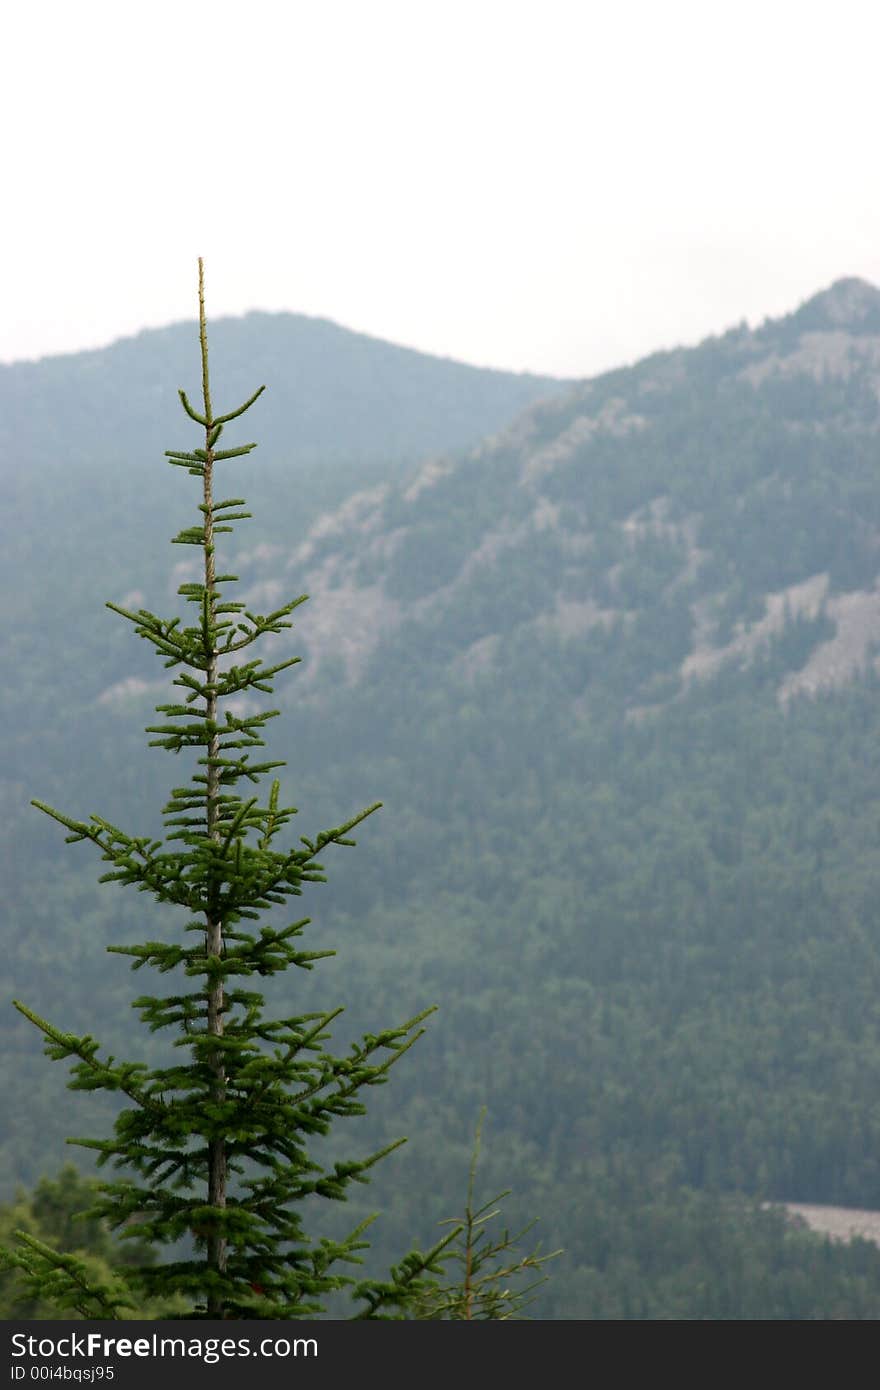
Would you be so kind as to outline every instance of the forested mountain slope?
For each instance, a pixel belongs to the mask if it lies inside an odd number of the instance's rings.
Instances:
[[[309,592],[291,643],[305,660],[278,684],[271,753],[288,759],[284,790],[310,824],[332,823],[378,797],[386,806],[309,902],[317,941],[340,955],[301,987],[317,1006],[348,1002],[343,1036],[440,1003],[428,1036],[398,1069],[354,1145],[409,1132],[412,1142],[366,1194],[365,1208],[384,1207],[376,1255],[391,1254],[458,1208],[475,1115],[487,1102],[486,1188],[513,1187],[523,1215],[540,1214],[548,1245],[566,1245],[540,1309],[548,1317],[874,1317],[880,1304],[880,1254],[790,1243],[784,1222],[756,1205],[766,1199],[880,1207],[880,962],[876,905],[880,888],[880,690],[875,661],[880,632],[880,292],[859,281],[841,281],[786,318],[651,358],[541,400],[474,450],[376,474],[342,504],[298,526],[295,488],[273,490],[267,527],[258,505],[228,558],[254,608]],[[82,629],[68,617],[29,636],[40,679],[8,668],[15,695],[6,831],[9,990],[67,1028],[93,1031],[120,1047],[133,985],[102,945],[157,928],[146,904],[94,885],[99,866],[24,809],[31,795],[150,834],[175,773],[139,732],[163,690],[161,669],[106,616],[107,644],[78,665]],[[3,1026],[11,1113],[5,1172],[33,1180],[66,1134],[88,1132],[82,1098],[67,1096],[31,1034],[7,1017]],[[186,566],[160,580],[155,556],[129,581],[121,514],[113,566],[92,546],[79,555],[80,571],[103,580],[103,596],[164,610]],[[25,586],[59,596],[70,579],[50,562],[56,516],[21,565]],[[257,502],[259,455],[237,472],[234,491]],[[172,477],[167,492],[179,527],[185,489]],[[73,678],[45,691],[49,671]]]

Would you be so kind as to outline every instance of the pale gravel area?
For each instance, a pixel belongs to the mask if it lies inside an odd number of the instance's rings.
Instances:
[[[784,1203],[784,1208],[790,1215],[802,1219],[811,1230],[830,1237],[835,1240],[847,1241],[855,1237],[860,1237],[880,1245],[880,1211],[810,1204]]]

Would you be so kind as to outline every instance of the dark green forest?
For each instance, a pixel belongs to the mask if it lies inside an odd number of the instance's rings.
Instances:
[[[427,1032],[356,1127],[359,1147],[410,1137],[357,1201],[377,1212],[371,1256],[379,1269],[412,1239],[427,1244],[460,1201],[477,1114],[488,1106],[481,1173],[487,1192],[511,1187],[510,1223],[532,1219],[548,1249],[564,1246],[532,1312],[551,1319],[876,1318],[880,1304],[880,1250],[864,1242],[836,1246],[792,1224],[775,1203],[810,1202],[880,1209],[880,775],[880,607],[880,418],[873,366],[880,344],[880,292],[850,283],[821,294],[795,314],[542,396],[543,388],[465,438],[381,436],[392,407],[387,379],[375,388],[362,472],[357,471],[357,426],[342,455],[320,453],[332,433],[332,392],[309,458],[272,457],[260,419],[250,426],[261,447],[240,469],[253,514],[233,566],[256,594],[283,568],[286,592],[311,594],[284,649],[305,659],[278,683],[270,749],[287,759],[282,795],[311,823],[330,823],[373,799],[384,803],[330,883],[304,898],[317,946],[338,957],[296,987],[303,1009],[347,1003],[339,1035],[356,1037],[382,1019],[440,1005]],[[176,556],[165,544],[181,499],[162,457],[179,382],[151,387],[151,460],[126,461],[125,380],[148,383],[137,352],[168,346],[145,335],[90,367],[96,410],[52,414],[58,444],[44,454],[5,423],[1,462],[18,507],[4,561],[16,577],[4,635],[3,995],[28,998],[58,1024],[122,1045],[137,985],[104,944],[156,933],[147,904],[97,882],[98,866],[28,808],[32,795],[83,816],[94,810],[151,834],[170,778],[163,756],[144,747],[162,670],[102,606],[132,591],[163,600]],[[18,1203],[72,1154],[63,1137],[91,1131],[99,1103],[71,1093],[10,1006],[1,1020],[4,1060],[3,1196]],[[46,417],[52,390],[75,399],[86,355],[33,366],[27,414]],[[273,361],[291,350],[273,318],[228,323],[212,349],[220,372],[265,328]],[[425,380],[424,415],[449,416],[456,385]],[[293,381],[270,383],[274,411],[302,411]],[[344,402],[346,358],[328,372]]]

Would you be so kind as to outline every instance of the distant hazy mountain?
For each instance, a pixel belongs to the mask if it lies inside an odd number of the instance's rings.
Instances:
[[[221,318],[210,324],[212,386],[219,399],[244,399],[261,382],[267,386],[260,417],[261,448],[290,465],[317,458],[407,461],[427,453],[460,449],[492,431],[533,400],[559,388],[556,379],[478,368],[393,345],[346,329],[326,320],[290,313],[252,312],[241,318]],[[176,399],[179,385],[195,395],[200,382],[197,324],[184,322],[121,340],[101,349],[0,366],[0,460],[9,467],[11,454],[27,468],[44,467],[60,472],[81,461],[91,472],[108,462],[127,467],[169,446],[166,429],[186,427]]]
[[[467,457],[430,461],[410,477],[353,495],[334,516],[321,518],[286,560],[295,584],[323,597],[303,638],[312,657],[343,654],[352,681],[405,630],[407,644],[443,641],[474,677],[500,660],[514,635],[558,643],[584,660],[590,645],[623,644],[635,662],[618,695],[631,718],[642,716],[723,669],[746,667],[795,624],[801,643],[778,674],[778,700],[843,684],[864,670],[880,637],[880,497],[876,435],[880,384],[880,292],[863,281],[842,280],[791,315],[752,332],[740,327],[695,349],[662,353],[539,402]],[[607,683],[607,664],[598,661],[575,694],[579,707]],[[251,576],[258,585],[264,576],[257,561]],[[264,567],[277,576],[277,556]]]
[[[532,393],[469,449],[463,436],[387,449],[388,464],[357,473],[355,414],[340,415],[334,492],[319,490],[347,375],[334,368],[309,432],[294,381],[275,385],[275,417],[247,417],[261,451],[233,476],[256,513],[229,542],[228,559],[254,607],[308,591],[289,649],[305,657],[278,685],[270,752],[289,759],[285,788],[311,831],[381,797],[386,805],[305,906],[338,959],[295,987],[321,1008],[346,1000],[351,1034],[441,1005],[426,1037],[399,1068],[352,1148],[408,1132],[412,1142],[369,1192],[383,1258],[460,1209],[475,1116],[488,1103],[484,1179],[487,1193],[514,1186],[511,1222],[539,1214],[546,1245],[567,1248],[541,1304],[544,1317],[876,1317],[880,1254],[825,1250],[759,1207],[771,1199],[880,1208],[880,855],[880,291],[843,279],[789,315],[573,385],[518,382]],[[102,944],[156,932],[149,904],[94,885],[100,866],[25,808],[29,795],[152,834],[163,795],[180,774],[139,732],[164,690],[162,669],[100,605],[105,596],[168,611],[187,568],[164,544],[195,504],[184,477],[112,471],[107,439],[144,444],[153,382],[137,365],[137,345],[163,346],[151,335],[128,344],[101,412],[41,422],[60,434],[45,507],[35,512],[38,483],[9,466],[27,526],[10,538],[18,569],[4,668],[7,754],[3,783],[7,964],[13,991],[58,1023],[126,1045],[132,985]],[[69,1097],[28,1031],[2,1018],[13,1124],[4,1149],[7,1173],[32,1180],[66,1133],[90,1132],[79,1097]],[[189,438],[166,399],[197,376],[191,328],[182,362],[171,329],[157,452]],[[251,315],[252,359],[218,396],[238,398],[269,375],[279,319]],[[313,450],[311,467],[259,462],[268,445],[282,458],[285,410]],[[87,498],[63,467],[63,435],[75,427]],[[211,341],[219,382],[236,335],[229,323]],[[60,400],[77,398],[60,360],[52,366]],[[138,417],[125,425],[126,391],[139,395]]]

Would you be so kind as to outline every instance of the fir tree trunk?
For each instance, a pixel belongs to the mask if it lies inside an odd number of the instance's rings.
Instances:
[[[199,311],[203,396],[206,425],[206,454],[203,478],[204,536],[205,635],[208,645],[206,716],[209,732],[206,774],[206,823],[208,838],[220,841],[218,821],[220,785],[220,740],[217,720],[219,660],[217,647],[213,501],[213,420],[209,386],[208,355],[204,293],[203,261],[199,257]],[[227,1158],[223,1136],[210,1139],[208,1201],[211,1207],[226,1208]],[[207,1032],[210,1037],[222,1038],[224,1029],[224,994],[222,976],[208,981],[207,1004]],[[220,958],[223,948],[222,921],[210,907],[214,886],[209,885],[206,919],[206,953],[209,958]],[[226,1268],[226,1240],[218,1229],[212,1225],[208,1237],[208,1267],[222,1275]],[[215,1048],[209,1054],[209,1063],[214,1073],[213,1097],[220,1105],[226,1099],[226,1077],[222,1048]],[[212,1292],[208,1296],[207,1315],[218,1318],[223,1316],[222,1298]]]

